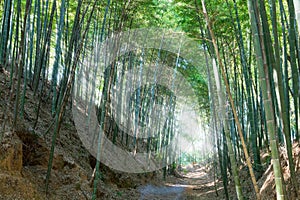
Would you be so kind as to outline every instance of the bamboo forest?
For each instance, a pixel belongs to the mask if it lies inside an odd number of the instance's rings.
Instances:
[[[300,0],[102,0],[0,0],[0,199],[7,200],[25,199],[80,200],[89,199],[144,200],[189,200],[224,199],[293,200],[300,199]]]

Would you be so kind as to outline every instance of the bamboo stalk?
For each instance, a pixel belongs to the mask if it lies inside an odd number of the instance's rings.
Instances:
[[[225,70],[221,60],[220,55],[216,41],[214,33],[211,27],[209,18],[206,9],[204,0],[202,0],[203,11],[207,24],[209,30],[211,35],[212,41],[216,54],[221,71],[222,76],[226,87],[226,90],[229,100],[236,123],[243,148],[246,160],[247,166],[248,166],[251,178],[255,191],[257,199],[259,200],[261,199],[258,186],[252,166],[251,159],[248,153],[247,146],[245,143],[244,138],[242,131],[242,130],[238,117],[235,107],[233,98],[232,97],[227,78],[226,77]]]

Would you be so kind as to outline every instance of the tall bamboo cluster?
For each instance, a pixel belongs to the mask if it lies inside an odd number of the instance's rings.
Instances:
[[[153,152],[157,153],[155,158],[164,164],[163,172],[164,178],[176,167],[177,162],[171,150],[166,148],[177,135],[188,131],[178,129],[178,102],[171,89],[157,84],[143,85],[143,80],[150,79],[156,83],[162,70],[160,66],[171,66],[171,71],[167,78],[169,82],[174,82],[180,73],[188,80],[198,98],[194,106],[199,114],[210,124],[211,135],[205,134],[203,140],[208,140],[215,145],[213,158],[216,175],[222,177],[226,199],[231,199],[228,189],[228,181],[233,177],[238,199],[245,199],[244,188],[239,176],[240,168],[245,167],[249,173],[257,200],[261,197],[257,181],[262,175],[267,165],[272,164],[276,188],[277,199],[289,199],[281,166],[279,145],[286,147],[292,191],[299,197],[292,147],[293,142],[299,142],[300,104],[299,94],[300,84],[300,4],[298,0],[276,1],[248,0],[246,5],[242,0],[210,1],[199,0],[169,1],[115,1],[25,0],[5,0],[1,3],[0,46],[0,73],[10,74],[6,80],[10,90],[7,100],[7,109],[14,110],[11,119],[4,111],[2,129],[12,120],[12,126],[15,130],[26,115],[26,97],[29,90],[35,95],[35,117],[32,123],[33,130],[38,129],[43,102],[50,102],[53,121],[47,130],[52,132],[50,155],[46,178],[46,191],[48,192],[55,146],[66,111],[72,107],[72,92],[79,99],[85,102],[84,113],[89,116],[96,105],[99,125],[103,133],[98,132],[93,135],[97,151],[95,155],[97,160],[91,182],[93,189],[93,200],[97,197],[98,184],[101,174],[100,165],[103,134],[115,144],[121,146],[135,156],[141,151],[146,151],[149,164]],[[122,54],[121,41],[116,40],[111,43],[115,51],[109,56],[116,58],[106,65],[101,76],[97,78],[99,63],[106,62],[106,58],[97,57],[97,48],[101,49],[105,39],[123,31],[145,26],[155,26],[180,28],[199,40],[195,41],[204,52],[206,62],[201,66],[194,66],[181,56],[181,44],[178,40],[178,52],[174,54],[163,49],[170,41],[164,40],[164,34],[157,49],[142,47]],[[84,77],[89,80],[99,80],[90,85],[86,83],[74,85],[78,77]],[[263,163],[261,152],[270,151],[272,163]],[[163,107],[160,113],[154,113],[154,107]],[[198,74],[201,67],[206,69],[207,74]],[[93,119],[88,118],[84,123],[88,126]],[[128,71],[138,72],[130,77]],[[203,154],[201,159],[207,159],[207,155]],[[146,139],[141,139],[141,135],[147,135]],[[185,138],[193,143],[192,138]],[[146,73],[154,75],[149,78]],[[121,124],[126,125],[126,130]]]
[[[154,67],[154,83],[158,78],[161,65],[172,65],[172,74],[168,78],[170,82],[175,81],[178,72],[182,74],[196,87],[207,88],[206,83],[200,78],[194,79],[196,69],[180,57],[180,47],[177,54],[165,51],[162,46],[167,45],[162,38],[160,48],[156,49],[139,48],[120,56],[119,41],[115,40],[113,44],[116,50],[112,56],[117,58],[107,65],[101,76],[101,80],[92,84],[82,84],[74,85],[76,78],[83,77],[92,80],[97,74],[97,64],[106,60],[93,55],[108,37],[127,29],[139,27],[144,19],[140,19],[141,13],[133,12],[150,2],[114,1],[109,0],[102,2],[96,1],[44,0],[4,0],[1,17],[0,58],[0,71],[9,74],[10,95],[8,100],[8,104],[14,112],[12,119],[5,115],[2,127],[11,120],[13,129],[17,129],[20,123],[26,115],[27,97],[29,91],[35,95],[35,118],[30,125],[34,130],[38,129],[40,121],[40,114],[46,102],[51,104],[50,112],[53,119],[43,137],[47,138],[46,134],[51,133],[51,146],[46,179],[45,192],[49,193],[52,165],[56,144],[65,114],[72,106],[72,91],[77,98],[83,99],[87,105],[84,109],[86,114],[90,114],[96,100],[98,122],[104,133],[114,144],[120,145],[135,155],[141,151],[146,151],[150,164],[152,153],[156,153],[155,158],[166,167],[162,168],[164,178],[176,167],[172,149],[167,148],[178,132],[175,109],[177,101],[171,88],[166,88],[156,84],[143,86],[141,80],[149,78],[144,76],[142,72],[148,69],[150,65]],[[101,177],[100,160],[103,133],[95,133],[94,138],[97,151],[95,156],[97,160],[91,182],[93,189],[92,199],[97,199],[98,183]],[[202,107],[206,109],[205,98],[199,98],[199,105],[193,105],[198,108]],[[133,69],[139,71],[139,75],[129,77],[126,72]],[[118,122],[124,122],[132,134],[127,133]],[[160,114],[152,110],[156,107],[163,107]],[[112,116],[119,111],[128,115],[122,115]],[[118,107],[111,107],[112,102],[117,102]],[[141,134],[148,136],[146,140],[140,138]],[[88,119],[85,123],[88,126],[92,119]],[[132,87],[137,82],[138,88]],[[208,155],[202,154],[203,160]],[[115,94],[114,87],[118,88]],[[203,93],[207,96],[206,89]]]
[[[242,160],[252,163],[256,178],[261,176],[264,169],[261,161],[260,154],[265,148],[270,149],[275,180],[277,199],[288,199],[286,188],[280,161],[279,145],[284,145],[287,151],[288,163],[292,190],[295,196],[299,195],[292,149],[292,142],[299,142],[299,28],[297,23],[299,16],[299,1],[290,1],[286,4],[282,0],[265,2],[263,1],[249,0],[247,5],[248,17],[240,1],[232,1],[226,1],[226,18],[230,28],[218,35],[220,25],[217,17],[213,23],[207,14],[204,2],[202,0],[203,12],[198,12],[206,21],[207,30],[203,31],[211,42],[205,42],[212,58],[217,59],[219,68],[227,94],[233,114],[224,117],[229,120],[234,117],[231,135],[226,134],[226,126],[224,126],[224,135],[232,142],[227,143],[231,165],[239,165]],[[240,182],[234,177],[238,199],[243,199]],[[251,171],[251,165],[247,165],[249,170],[258,200],[260,190],[255,185],[256,180]],[[235,166],[230,166],[233,177],[237,176]],[[230,151],[232,144],[234,154],[232,159]],[[222,173],[223,181],[227,181],[227,177]],[[209,3],[208,10],[209,8],[213,8],[213,3]],[[241,156],[240,151],[245,152],[245,157]],[[244,147],[240,150],[240,142]],[[239,137],[234,133],[239,132]],[[246,156],[250,151],[250,157]]]

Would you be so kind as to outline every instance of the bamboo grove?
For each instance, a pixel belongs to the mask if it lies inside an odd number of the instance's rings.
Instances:
[[[82,97],[88,106],[84,107],[85,113],[91,113],[92,101],[98,101],[97,116],[100,126],[110,140],[134,154],[140,151],[151,152],[159,152],[158,156],[166,165],[163,169],[164,176],[181,163],[178,156],[173,162],[171,152],[163,150],[177,133],[175,108],[178,101],[170,89],[156,85],[142,87],[130,92],[135,94],[130,97],[123,91],[125,87],[132,88],[130,84],[139,82],[143,77],[135,76],[127,78],[125,72],[131,69],[144,70],[147,63],[155,67],[163,64],[172,66],[169,81],[175,80],[177,72],[183,75],[191,85],[197,97],[194,105],[197,112],[209,126],[208,134],[199,136],[213,145],[212,154],[199,155],[202,160],[212,160],[216,178],[222,178],[226,199],[231,199],[228,189],[229,180],[234,181],[237,199],[245,199],[244,189],[239,173],[241,167],[246,166],[253,185],[252,189],[257,199],[261,199],[260,190],[257,182],[269,165],[273,166],[277,199],[288,199],[291,194],[296,197],[300,196],[292,149],[292,145],[300,139],[299,127],[300,101],[299,97],[300,83],[300,4],[298,0],[246,0],[219,0],[211,1],[197,0],[171,1],[167,0],[115,1],[59,0],[5,0],[0,3],[1,24],[0,35],[0,72],[8,75],[5,81],[9,86],[10,91],[6,98],[5,109],[13,109],[14,116],[1,115],[1,125],[0,140],[7,127],[17,128],[19,123],[26,115],[26,94],[30,89],[36,97],[35,107],[36,117],[32,123],[33,131],[38,125],[41,108],[45,102],[50,102],[53,121],[48,128],[52,142],[44,191],[48,192],[55,146],[66,111],[71,110],[73,97]],[[76,77],[92,78],[93,74],[87,73],[87,68],[99,60],[92,56],[94,48],[116,33],[133,29],[156,27],[180,30],[193,38],[204,56],[201,66],[194,66],[181,57],[179,47],[177,55],[166,51],[161,48],[155,49],[143,48],[118,56],[120,50],[117,39],[114,43],[116,58],[108,66],[97,84],[86,87],[90,95],[83,93],[84,84],[74,85]],[[100,161],[101,138],[95,135],[98,147],[97,160],[90,186],[94,188],[93,199],[96,199],[98,181],[101,177]],[[280,158],[280,148],[286,149],[290,176],[288,181],[284,181]],[[145,135],[150,126],[156,137],[138,138],[139,131],[134,128],[139,122],[145,125]],[[166,109],[161,113],[166,113],[166,119],[162,120],[159,112],[155,118],[160,120],[150,120],[153,105],[164,105]],[[119,107],[119,110],[130,113],[126,116],[119,115],[109,105],[116,101],[119,105],[128,100],[128,108]],[[133,133],[129,135],[119,127],[116,119],[133,126],[129,128]],[[270,152],[270,160],[264,162],[261,157],[262,152]],[[114,94],[112,88],[116,83],[119,87],[118,95]]]

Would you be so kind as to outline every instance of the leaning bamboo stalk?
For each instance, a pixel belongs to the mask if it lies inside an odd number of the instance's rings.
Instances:
[[[248,166],[252,182],[255,190],[256,196],[258,200],[261,199],[258,186],[252,166],[251,159],[248,153],[247,146],[245,143],[244,138],[242,131],[241,125],[239,121],[237,113],[235,108],[234,101],[232,97],[227,78],[226,77],[225,71],[220,55],[216,41],[214,33],[211,27],[209,18],[206,9],[204,0],[202,0],[203,12],[205,18],[207,23],[207,25],[211,35],[212,41],[214,47],[221,71],[222,76],[224,80],[225,85],[231,107],[238,130],[245,156],[247,165]]]
[[[69,78],[67,84],[66,89],[60,97],[58,110],[57,110],[55,118],[55,130],[52,136],[52,141],[50,153],[46,178],[46,193],[48,193],[49,182],[54,154],[56,139],[61,127],[62,118],[69,98],[75,75],[76,68],[79,60],[80,54],[82,50],[84,40],[87,34],[89,28],[93,13],[94,13],[95,7],[97,1],[94,1],[90,15],[87,22],[86,28],[83,33],[82,38],[82,39],[79,44],[77,49],[75,50],[75,54]],[[81,6],[81,4],[78,5]]]
[[[228,121],[225,119],[227,118],[226,109],[227,106],[224,100],[225,100],[225,95],[222,89],[221,88],[221,78],[217,69],[217,68],[215,61],[213,65],[214,69],[215,70],[213,70],[216,82],[216,84],[218,99],[222,117],[223,119],[223,123],[224,131],[226,139],[228,150],[230,160],[232,167],[232,173],[233,173],[236,190],[237,196],[239,200],[245,199],[243,197],[242,190],[239,177],[238,174],[238,170],[236,162],[235,153],[234,155],[233,147],[228,126]]]

